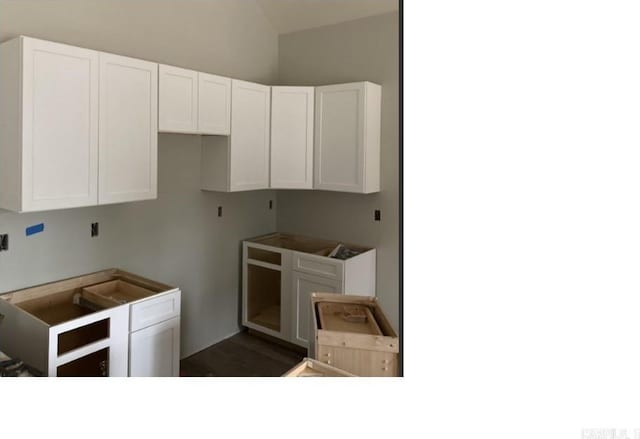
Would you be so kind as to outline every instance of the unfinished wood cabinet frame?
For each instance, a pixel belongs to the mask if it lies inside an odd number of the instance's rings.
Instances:
[[[370,376],[393,377],[398,376],[399,368],[398,362],[399,346],[399,338],[375,298],[322,293],[313,293],[311,299],[312,324],[314,336],[309,349],[310,355],[317,360],[360,376]],[[377,335],[326,330],[321,327],[316,305],[323,302],[340,303],[351,305],[355,304],[368,307],[373,315],[382,335]]]
[[[312,377],[316,378],[321,377],[354,377],[356,376],[348,372],[326,364],[310,358],[304,358],[303,361],[298,364],[281,376],[286,377]]]

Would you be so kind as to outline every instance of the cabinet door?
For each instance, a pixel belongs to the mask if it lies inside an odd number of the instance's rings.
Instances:
[[[269,187],[269,149],[270,127],[270,87],[244,81],[232,80],[232,124],[233,130],[230,143],[230,191],[265,189]]]
[[[98,52],[30,38],[23,38],[22,93],[23,104],[22,125],[23,142],[22,157],[22,211],[33,211],[77,207],[97,204],[98,163],[98,88],[99,81]]]
[[[292,274],[293,289],[292,287],[293,329],[293,334],[292,341],[300,346],[308,347],[311,327],[311,304],[310,297],[311,293],[316,292],[343,293],[342,282],[339,280],[334,280],[295,271]]]
[[[159,65],[159,110],[158,114],[159,126],[159,131],[164,132],[187,133],[197,133],[198,127],[198,72],[171,66],[163,65]]]
[[[202,73],[198,73],[198,130],[200,134],[223,135],[230,135],[231,96],[231,79],[214,75]]]
[[[177,377],[179,373],[180,335],[180,318],[174,318],[130,334],[129,353],[129,376],[136,377]]]
[[[99,204],[105,204],[157,198],[157,105],[158,75],[157,64],[136,59],[101,53],[100,58],[100,116],[99,159]]]
[[[314,87],[272,87],[271,128],[271,162],[270,187],[274,188],[295,189],[311,189],[313,185],[313,129]]]
[[[381,89],[379,85],[368,82],[353,83],[316,87],[316,94],[314,168],[314,188],[325,190],[360,193],[371,193],[380,191],[380,133]]]

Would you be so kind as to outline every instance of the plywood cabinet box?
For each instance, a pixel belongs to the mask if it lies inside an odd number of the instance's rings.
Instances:
[[[280,233],[276,233],[252,239],[243,242],[243,299],[242,320],[244,326],[266,334],[308,348],[311,327],[310,294],[317,291],[368,296],[375,296],[376,249],[347,244],[348,247],[360,253],[345,260],[327,257],[340,242]]]
[[[233,79],[232,84],[231,126],[232,130],[230,137],[214,136],[202,136],[201,175],[201,188],[205,190],[229,192],[264,189],[269,188],[270,102],[270,87],[254,83]]]
[[[314,174],[314,189],[360,193],[371,193],[380,191],[380,128],[381,106],[381,86],[370,82],[351,83],[316,87]]]
[[[310,358],[304,358],[304,360],[281,376],[286,377],[312,377],[316,378],[321,377],[354,377],[355,375],[329,365]]]
[[[13,357],[17,357],[49,376],[179,376],[180,290],[118,269],[112,269],[0,295],[0,350]]]
[[[316,360],[359,376],[383,376],[392,377],[398,375],[399,339],[375,298],[315,292],[311,295],[311,302],[313,334],[308,354]]]
[[[159,65],[159,131],[170,133],[184,133],[214,135],[229,135],[231,131],[230,125],[231,111],[231,79],[224,77],[166,65]]]
[[[52,42],[22,36],[0,44],[0,169],[0,208],[21,212],[50,210],[156,198],[157,175],[157,64]]]

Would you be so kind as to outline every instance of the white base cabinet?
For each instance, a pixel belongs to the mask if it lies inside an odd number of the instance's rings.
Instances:
[[[180,348],[180,290],[116,269],[111,269],[0,295],[0,350],[15,358],[19,358],[47,376],[178,376]]]
[[[346,244],[348,248],[355,250],[359,253],[345,260],[333,258],[327,256],[340,242],[280,233],[276,233],[252,239],[243,242],[243,294],[242,321],[244,326],[304,347],[308,347],[311,326],[310,315],[310,295],[314,292],[327,292],[365,296],[375,296],[376,249]]]

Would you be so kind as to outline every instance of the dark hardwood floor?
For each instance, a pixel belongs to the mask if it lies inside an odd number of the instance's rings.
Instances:
[[[247,332],[242,332],[182,360],[180,368],[180,375],[188,377],[273,377],[280,376],[298,363],[306,356],[304,351],[293,348],[289,348],[272,342]]]

